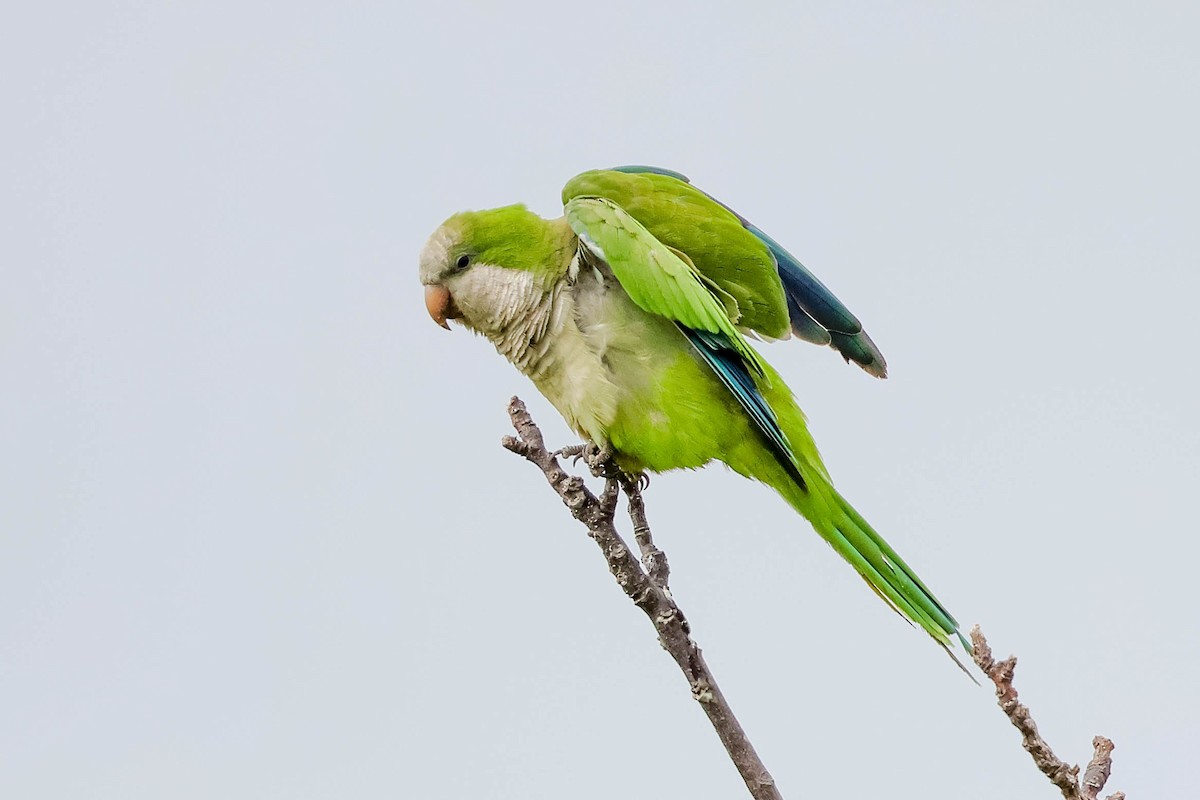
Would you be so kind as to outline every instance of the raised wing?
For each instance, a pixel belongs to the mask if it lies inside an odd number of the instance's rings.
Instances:
[[[609,265],[617,279],[633,301],[645,311],[670,319],[688,328],[726,337],[742,358],[759,374],[763,372],[759,357],[740,335],[723,302],[705,282],[696,268],[661,242],[627,212],[611,200],[599,197],[578,197],[566,203],[565,212],[568,223],[591,253]]]
[[[577,175],[563,189],[563,205],[578,197],[598,197],[610,200],[643,226],[659,241],[686,255],[698,272],[734,299],[738,308],[737,326],[771,339],[787,337],[790,325],[786,299],[769,247],[745,228],[737,217],[703,193],[675,177],[656,174],[630,174],[608,170],[597,170]]]
[[[701,273],[691,261],[657,239],[636,219],[611,200],[600,197],[575,197],[565,204],[565,217],[590,255],[606,263],[634,303],[647,312],[672,320],[768,439],[773,451],[802,487],[806,485],[793,450],[774,413],[757,385],[765,373],[759,356],[742,337],[729,313],[732,300]]]
[[[732,279],[734,283],[749,283],[754,286],[749,301],[771,306],[773,293],[759,288],[768,279],[777,281],[784,297],[785,323],[798,338],[820,345],[828,345],[875,377],[886,377],[886,360],[855,317],[821,281],[776,241],[732,209],[694,186],[682,174],[656,167],[635,165],[584,173],[567,184],[564,194],[586,189],[590,194],[612,198],[664,242],[687,253],[701,272],[742,302],[737,292],[724,284],[732,262],[742,265],[735,275],[739,278],[752,269],[759,270],[754,281]],[[707,223],[729,239],[724,247],[712,245],[711,236],[693,236],[690,231],[706,228],[705,215],[726,224]],[[777,320],[768,313],[763,320],[755,317],[748,322],[762,322],[764,326],[744,325],[766,336],[779,339],[783,334],[769,329]],[[764,273],[753,248],[744,243],[747,239],[765,250],[772,269]],[[742,234],[738,237],[729,229],[728,221],[735,221]],[[710,259],[700,255],[700,247],[713,254]]]

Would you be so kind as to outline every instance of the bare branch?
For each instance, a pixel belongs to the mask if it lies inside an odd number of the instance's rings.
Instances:
[[[1081,785],[1081,796],[1083,800],[1097,800],[1102,789],[1110,776],[1112,763],[1111,754],[1114,748],[1112,741],[1104,737],[1097,736],[1093,740],[1094,754],[1085,771]]]
[[[646,515],[642,494],[643,482],[637,477],[627,477],[622,480],[622,485],[628,500],[628,510],[633,526],[633,532],[641,553],[641,562],[650,579],[663,590],[669,590],[669,576],[670,570],[666,554],[654,544]]]
[[[1060,790],[1065,800],[1097,800],[1111,772],[1113,743],[1106,738],[1097,736],[1093,739],[1094,754],[1086,770],[1081,784],[1079,780],[1079,766],[1067,764],[1057,757],[1039,733],[1028,707],[1020,702],[1013,681],[1017,660],[1015,656],[996,662],[989,646],[979,627],[975,626],[970,633],[973,649],[973,660],[994,683],[999,706],[1021,734],[1023,747],[1029,752],[1036,765]],[[1108,800],[1124,800],[1124,793],[1119,792],[1109,796]]]
[[[691,638],[689,624],[666,587],[669,573],[665,555],[653,544],[636,478],[608,478],[600,498],[593,494],[579,477],[568,475],[545,445],[542,435],[520,399],[513,397],[507,409],[518,437],[507,436],[501,441],[505,448],[520,455],[538,467],[575,518],[584,524],[603,553],[611,572],[624,592],[651,619],[662,645],[674,659],[688,681],[693,697],[705,712],[755,800],[783,800],[773,779],[759,758],[705,663],[700,649]],[[615,527],[614,515],[619,487],[623,487],[629,499],[629,509],[645,567],[634,557]]]

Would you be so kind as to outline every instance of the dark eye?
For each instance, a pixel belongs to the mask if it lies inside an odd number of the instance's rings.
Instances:
[[[465,270],[470,264],[470,256],[465,254],[459,256],[455,264],[455,268],[460,271]]]

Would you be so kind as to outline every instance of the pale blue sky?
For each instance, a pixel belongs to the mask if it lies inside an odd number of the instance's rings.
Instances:
[[[0,376],[0,796],[7,798],[740,797],[744,789],[670,659],[536,472],[499,448],[507,397],[520,392],[555,443],[569,440],[554,412],[482,339],[437,329],[423,311],[415,258],[427,234],[450,212],[522,201],[555,215],[561,183],[582,169],[637,161],[677,168],[781,240],[851,305],[887,356],[893,377],[880,383],[810,345],[773,345],[765,352],[795,388],[837,483],[967,624],[982,623],[999,651],[1020,653],[1019,687],[1061,756],[1084,761],[1097,732],[1116,740],[1114,788],[1142,798],[1178,795],[1200,742],[1195,504],[1200,468],[1195,316],[1200,207],[1200,27],[1193,3],[762,4],[753,12],[712,4],[173,3],[31,3],[10,11],[0,36]],[[771,492],[717,468],[656,479],[647,500],[658,541],[672,557],[674,588],[722,685],[787,797],[1055,798],[991,699],[889,611]]]

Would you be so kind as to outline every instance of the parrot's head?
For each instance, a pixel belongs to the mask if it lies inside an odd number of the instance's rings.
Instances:
[[[472,330],[493,337],[506,331],[514,321],[542,301],[558,278],[564,273],[573,253],[573,234],[564,221],[546,221],[520,204],[491,210],[462,212],[449,218],[431,236],[420,254],[419,267],[428,313],[442,327],[449,329],[448,320],[457,320]]]

